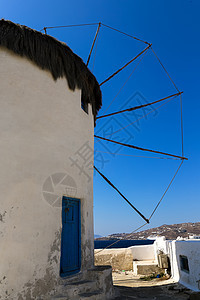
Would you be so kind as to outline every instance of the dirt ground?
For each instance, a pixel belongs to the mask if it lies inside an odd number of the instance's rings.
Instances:
[[[200,300],[200,293],[195,293],[181,285],[175,282],[171,279],[165,280],[160,279],[162,278],[158,278],[148,281],[144,281],[139,278],[143,276],[135,276],[132,272],[126,271],[128,272],[124,272],[118,271],[120,272],[113,272],[113,283],[115,287],[116,295],[115,300],[127,300],[136,299],[143,300],[141,299],[148,300],[146,299],[153,300],[166,300],[170,299],[181,300]]]

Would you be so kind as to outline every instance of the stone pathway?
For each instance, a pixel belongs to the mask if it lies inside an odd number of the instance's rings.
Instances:
[[[116,295],[115,300],[130,300],[136,299],[143,300],[141,299],[148,300],[179,300],[200,300],[200,293],[195,293],[170,279],[166,280],[158,279],[154,279],[150,281],[142,281],[139,276],[135,276],[130,272],[113,272],[113,283],[115,287]]]

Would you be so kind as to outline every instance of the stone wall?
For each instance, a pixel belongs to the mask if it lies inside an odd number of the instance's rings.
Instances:
[[[133,257],[132,252],[129,248],[125,248],[121,249],[106,249],[101,252],[98,252],[101,250],[95,250],[95,265],[99,266],[100,265],[111,265],[114,270],[132,270],[133,266]]]
[[[106,250],[101,251],[101,249],[95,249],[95,264],[98,265],[111,265],[113,269],[118,270],[133,270],[133,260],[141,261],[146,260],[155,260],[154,251],[154,245],[144,245],[140,246],[134,246],[126,248],[104,249]]]

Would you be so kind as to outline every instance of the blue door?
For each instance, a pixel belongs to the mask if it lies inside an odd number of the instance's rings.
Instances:
[[[80,271],[81,263],[81,247],[80,216],[80,199],[69,198],[64,196],[62,200],[62,223],[61,246],[61,255],[60,272],[60,276],[63,277],[71,275],[76,273]]]

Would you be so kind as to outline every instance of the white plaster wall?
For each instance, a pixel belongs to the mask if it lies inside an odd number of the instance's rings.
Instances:
[[[42,70],[26,59],[15,55],[4,48],[0,48],[0,188],[1,192],[0,219],[0,298],[5,299],[36,299],[37,293],[44,294],[56,285],[59,279],[60,249],[61,219],[61,207],[57,208],[50,205],[43,197],[42,191],[45,180],[52,174],[62,172],[70,175],[75,181],[77,188],[75,197],[81,199],[82,224],[82,270],[93,266],[93,188],[92,184],[93,168],[88,169],[90,181],[85,175],[80,173],[77,167],[71,165],[70,157],[74,157],[75,153],[85,142],[89,141],[89,145],[93,150],[93,116],[89,106],[89,116],[81,109],[80,90],[73,92],[68,89],[66,79],[60,79],[55,82],[49,72]]]
[[[200,240],[186,241],[182,241],[172,240],[174,241],[167,240],[163,237],[157,237],[154,243],[155,251],[155,255],[157,259],[157,254],[161,251],[169,256],[171,267],[171,275],[174,280],[195,291],[200,291]],[[187,257],[190,271],[188,273],[182,270],[181,271],[179,255],[183,255]]]
[[[169,255],[171,267],[171,275],[174,280],[178,282],[180,278],[180,275],[177,262],[176,251],[176,246],[175,242],[177,241],[171,241],[169,249]]]
[[[172,266],[172,272],[173,278],[177,281],[178,281],[185,286],[195,291],[199,291],[200,289],[200,284],[199,286],[200,278],[200,241],[172,241],[171,246],[171,254],[170,258]],[[179,256],[182,255],[187,256],[188,260],[189,268],[189,273],[187,273],[180,268],[180,261]]]
[[[146,260],[155,260],[154,249],[154,245],[143,245],[139,246],[134,246],[127,248],[131,250],[133,257],[133,259],[141,261]]]
[[[163,236],[159,237],[157,237],[153,245],[154,245],[154,253],[156,262],[158,262],[158,254],[161,252],[165,254],[168,254],[169,256],[170,251],[169,246],[170,248],[171,241],[169,240],[165,240],[167,239]]]

